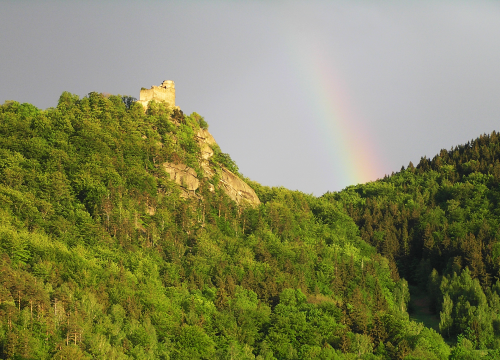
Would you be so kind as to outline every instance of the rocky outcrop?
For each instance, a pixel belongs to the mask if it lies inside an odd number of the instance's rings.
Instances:
[[[210,166],[209,160],[214,154],[214,150],[213,152],[212,146],[217,145],[216,141],[210,133],[205,129],[200,129],[196,135],[196,139],[199,146],[201,154],[200,165],[203,171],[205,178],[212,178],[215,173]]]
[[[192,191],[198,189],[199,185],[199,180],[195,171],[195,170],[183,164],[165,163],[164,162],[163,166],[165,170],[170,176],[171,180],[175,181],[179,185],[187,190]]]
[[[234,201],[239,204],[246,203],[253,205],[259,205],[260,201],[255,192],[252,188],[237,176],[228,170],[222,167],[222,172],[221,176],[220,183],[227,194]]]
[[[239,204],[248,204],[252,206],[260,205],[260,201],[252,188],[236,175],[225,168],[221,168],[219,175],[219,184],[230,198]],[[184,196],[190,196],[189,193],[193,194],[199,187],[200,181],[195,170],[183,164],[164,163],[163,167],[170,176],[171,180],[175,181],[179,185],[185,190]],[[196,135],[201,151],[201,155],[200,164],[203,171],[203,177],[211,179],[216,175],[216,171],[210,166],[209,160],[214,154],[212,146],[217,145],[212,135],[206,129],[200,129]],[[209,185],[212,192],[214,189],[213,185]]]
[[[200,129],[196,135],[196,139],[200,148],[201,152],[201,156],[202,160],[208,160],[213,156],[214,152],[212,148],[212,146],[217,145],[215,140],[211,134],[205,129]]]

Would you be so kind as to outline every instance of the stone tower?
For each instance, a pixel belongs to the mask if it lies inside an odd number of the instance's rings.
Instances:
[[[137,101],[142,104],[146,109],[150,100],[159,101],[163,101],[167,102],[170,106],[175,107],[175,85],[174,81],[170,80],[166,80],[159,86],[153,86],[149,89],[141,89],[140,94],[140,100]]]

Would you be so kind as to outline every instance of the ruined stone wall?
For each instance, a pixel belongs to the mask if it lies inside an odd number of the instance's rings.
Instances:
[[[170,80],[165,80],[161,86],[153,86],[149,89],[144,89],[140,91],[140,100],[137,101],[140,103],[146,108],[150,100],[161,101],[165,101],[171,106],[175,107],[175,86],[174,82]]]

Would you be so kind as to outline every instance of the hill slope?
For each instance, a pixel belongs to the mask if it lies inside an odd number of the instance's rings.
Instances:
[[[484,135],[464,145],[442,151],[432,159],[423,158],[415,168],[412,164],[398,173],[376,182],[350,187],[338,194],[326,194],[324,198],[334,202],[341,201],[344,207],[360,228],[362,238],[371,244],[393,264],[392,269],[399,269],[399,274],[429,293],[430,299],[430,309],[440,317],[440,331],[451,340],[464,335],[477,349],[500,348],[500,188],[500,136],[494,131],[491,135]]]
[[[408,283],[398,275],[397,260],[420,259],[415,229],[404,258],[393,247],[374,241],[386,235],[372,235],[359,214],[372,211],[373,195],[400,198],[399,192],[378,193],[379,189],[393,188],[398,176],[419,176],[418,170],[406,170],[395,177],[319,198],[282,188],[267,188],[238,175],[236,164],[213,143],[209,144],[198,135],[208,126],[198,113],[186,116],[159,103],[152,103],[147,112],[130,98],[92,93],[83,98],[63,92],[57,106],[43,111],[29,104],[7,103],[0,107],[0,248],[1,252],[0,303],[0,356],[5,359],[155,359],[374,359],[397,358],[446,359],[451,349],[437,332],[409,319],[407,308],[409,297]],[[434,247],[427,246],[421,273],[424,278],[434,265]],[[230,192],[228,172],[242,189]],[[468,351],[466,342],[452,351]],[[416,194],[412,211],[422,203]],[[491,340],[483,346],[496,347]]]

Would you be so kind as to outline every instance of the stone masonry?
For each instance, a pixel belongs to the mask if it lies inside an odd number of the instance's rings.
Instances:
[[[175,107],[175,85],[174,81],[170,80],[166,80],[159,86],[153,86],[149,89],[142,89],[140,92],[140,98],[137,102],[141,103],[147,109],[148,103],[152,100],[159,101],[163,101],[167,102],[170,106]]]

